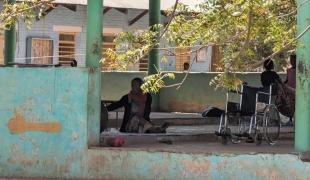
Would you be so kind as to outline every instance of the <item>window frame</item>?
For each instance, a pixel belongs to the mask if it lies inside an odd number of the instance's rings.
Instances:
[[[70,66],[72,61],[75,60],[76,60],[75,53],[76,55],[76,43],[77,45],[76,39],[77,33],[75,32],[58,32],[58,52],[57,50],[58,58],[58,64],[64,65],[66,66]],[[60,36],[62,35],[72,35],[74,36],[74,40],[72,41],[64,41],[60,40]],[[65,53],[65,55],[62,56],[66,56],[66,54],[67,53],[69,53],[68,57],[66,61],[69,61],[66,63],[62,63],[60,62],[65,62],[60,60],[61,58],[65,58],[67,57],[61,57],[61,52],[64,53]],[[73,49],[73,51],[69,51],[67,52],[65,51],[60,51],[60,48],[71,49]],[[67,46],[61,46],[61,43],[65,44],[69,45]],[[71,58],[70,53],[70,52],[73,53]],[[73,45],[74,46],[69,46],[71,45]]]
[[[26,59],[25,63],[30,64],[36,64],[32,61],[34,61],[33,58],[34,57],[32,53],[33,47],[33,40],[44,40],[53,42],[50,44],[52,45],[50,51],[50,55],[48,56],[51,56],[51,64],[55,63],[54,62],[54,39],[50,38],[51,37],[33,36],[29,36],[28,38],[27,36],[26,43]]]
[[[187,47],[177,47],[175,50],[175,70],[178,71],[184,71],[184,65],[185,63],[189,63],[190,65],[191,61],[191,52],[190,54],[191,48]],[[182,54],[183,55],[178,55],[178,54]]]

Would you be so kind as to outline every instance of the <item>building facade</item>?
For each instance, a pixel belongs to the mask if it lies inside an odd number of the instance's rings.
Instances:
[[[54,8],[49,9],[44,17],[33,22],[31,29],[27,29],[26,25],[22,22],[19,22],[16,27],[17,37],[16,58],[15,62],[19,63],[52,64],[70,65],[72,60],[76,60],[79,67],[85,67],[85,60],[87,16],[87,6],[79,4],[56,4]],[[148,28],[148,10],[144,9],[119,7],[105,7],[103,12],[104,16],[103,25],[104,27],[102,31],[103,35],[103,44],[102,53],[104,58],[105,50],[109,48],[115,49],[115,44],[113,41],[117,34],[121,32],[143,30]],[[194,57],[190,52],[192,48],[181,48],[171,47],[171,50],[175,52],[176,56],[170,56],[161,51],[161,56],[167,56],[165,61],[161,61],[160,66],[161,70],[166,71],[182,71],[186,69]],[[215,49],[211,47],[200,50],[198,57],[193,63],[192,68],[192,72],[208,72],[214,69],[211,64],[217,61],[217,56],[214,56]],[[135,71],[147,71],[148,58],[146,57],[138,63],[129,67],[128,70]],[[166,23],[168,18],[162,12],[162,24]],[[0,49],[3,48],[3,33],[0,34]],[[105,65],[102,69],[108,71],[112,69]],[[3,63],[3,52],[0,57]]]

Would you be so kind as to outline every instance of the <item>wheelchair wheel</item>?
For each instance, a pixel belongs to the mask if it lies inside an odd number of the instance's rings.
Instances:
[[[279,113],[277,109],[274,105],[268,105],[265,110],[264,113],[263,119],[264,125],[264,134],[268,144],[270,145],[274,145],[277,141],[279,137],[280,133],[281,122]]]

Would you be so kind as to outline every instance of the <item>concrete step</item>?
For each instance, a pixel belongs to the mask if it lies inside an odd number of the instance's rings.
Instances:
[[[196,113],[170,113],[152,112],[150,117],[152,121],[155,125],[161,125],[165,123],[170,123],[168,124],[176,126],[197,125],[210,125],[219,124],[220,120],[219,118],[205,118],[200,115],[202,114]],[[122,121],[123,113],[124,112],[120,112],[119,111],[117,115],[116,112],[109,112],[109,120],[108,127],[112,128],[113,127],[120,127]]]

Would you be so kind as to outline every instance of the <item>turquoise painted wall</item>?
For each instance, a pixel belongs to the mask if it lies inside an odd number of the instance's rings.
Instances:
[[[91,87],[92,79],[96,79],[96,75],[100,77],[99,70],[91,72],[86,68],[0,68],[0,116],[1,120],[0,129],[0,141],[2,145],[0,149],[0,176],[31,176],[54,177],[71,177],[77,174],[83,174],[87,173],[84,163],[86,160],[84,156],[87,150],[89,144],[99,144],[99,138],[99,93],[96,94],[100,86],[96,86],[95,90],[87,88]],[[48,128],[46,123],[53,123],[60,126],[60,130],[52,133],[46,132]],[[8,123],[13,121],[15,119],[15,127],[26,131],[23,133],[13,134]],[[40,123],[45,129],[41,127],[41,132],[35,132],[34,128]],[[88,102],[93,98],[98,100],[93,102]],[[91,108],[89,104],[95,104]]]
[[[220,90],[216,90],[208,84],[218,73],[190,73],[188,78],[180,89],[173,88],[161,89],[159,96],[159,101],[160,111],[169,112],[201,112],[205,107],[210,106],[214,106],[223,108],[225,101],[225,91],[218,89]],[[102,99],[107,100],[117,100],[123,95],[129,92],[130,88],[130,81],[135,77],[142,77],[146,76],[146,73],[138,72],[102,72]],[[247,82],[251,86],[261,86],[260,77],[260,73],[247,73],[243,74],[237,74],[241,79]],[[185,73],[175,73],[176,79],[172,81],[168,81],[167,84],[170,84],[180,82],[185,75]],[[284,80],[285,74],[280,75]]]
[[[136,150],[127,151],[124,149],[92,149],[89,153],[89,160],[97,160],[90,172],[90,178],[103,177],[107,179],[132,179],[136,180],[143,179],[165,179],[169,180],[182,179],[205,180],[207,179],[214,180],[226,180],[230,179],[262,180],[279,179],[287,180],[294,179],[305,180],[310,178],[310,163],[302,162],[297,155],[291,154],[220,154],[216,152],[207,152],[204,154],[191,154],[181,153],[159,152],[142,151]]]

